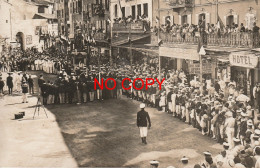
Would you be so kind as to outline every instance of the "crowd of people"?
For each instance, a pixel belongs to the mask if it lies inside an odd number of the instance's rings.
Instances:
[[[187,23],[182,25],[176,24],[171,24],[170,20],[167,20],[166,23],[159,26],[155,26],[150,29],[157,35],[159,31],[161,36],[165,34],[167,39],[171,39],[171,41],[178,42],[195,42],[195,37],[201,36],[204,44],[211,42],[219,43],[220,41],[228,44],[230,43],[233,45],[249,45],[251,42],[255,46],[259,46],[259,27],[254,23],[252,28],[245,27],[243,23],[239,25],[234,23],[224,26],[223,24],[221,27],[220,23],[214,24],[205,23],[205,21],[199,21],[198,25],[192,24]]]
[[[141,90],[134,89],[133,84],[137,88],[141,88],[142,84],[141,80],[137,80],[133,83],[133,79],[140,78],[144,81],[148,78],[159,78],[157,69],[145,64],[141,66],[135,66],[131,68],[130,66],[120,66],[112,68],[104,65],[100,70],[94,66],[89,72],[86,68],[68,74],[64,69],[60,71],[56,81],[53,82],[44,80],[43,76],[40,76],[38,82],[41,89],[44,104],[49,104],[56,103],[60,104],[69,103],[82,103],[91,102],[95,100],[103,100],[113,98],[119,98],[123,95],[131,99],[146,103],[146,106],[154,107],[163,112],[168,113],[187,124],[189,124],[200,131],[202,135],[208,136],[220,143],[224,145],[224,150],[217,157],[207,156],[202,166],[207,167],[232,167],[236,166],[245,167],[253,167],[260,162],[257,155],[260,155],[259,138],[260,127],[259,122],[260,117],[258,114],[259,109],[260,87],[258,83],[254,89],[255,101],[244,95],[242,90],[236,89],[236,83],[232,82],[226,83],[222,81],[217,81],[214,83],[210,80],[199,82],[196,77],[192,80],[188,81],[184,71],[169,70],[162,73],[162,79],[165,78],[160,91],[158,84],[149,85],[147,89],[144,86]],[[113,77],[116,81],[116,88],[113,90],[109,90],[104,87],[103,91],[98,84],[96,91],[94,88],[94,81],[95,77],[101,83],[101,78],[105,80]],[[129,77],[132,81],[125,80],[123,83],[124,88],[132,87],[128,90],[122,89],[122,79]],[[113,88],[114,84],[110,79],[107,84],[108,88]],[[152,81],[146,81],[151,84]]]
[[[152,66],[146,63],[136,64],[135,66],[125,65],[110,66],[105,64],[100,67],[95,65],[88,67],[84,66],[70,67],[71,62],[65,62],[63,57],[57,57],[53,58],[47,51],[46,53],[36,54],[31,53],[32,57],[27,58],[34,58],[34,62],[27,61],[25,67],[31,70],[42,70],[46,73],[56,74],[58,76],[53,80],[45,80],[44,74],[40,75],[37,81],[40,95],[43,105],[54,104],[78,104],[92,102],[96,100],[100,101],[113,98],[120,98],[124,95],[128,98],[137,100],[144,103],[148,106],[156,108],[162,112],[168,113],[172,116],[198,129],[202,135],[211,137],[218,142],[224,145],[224,149],[219,156],[214,157],[207,153],[204,165],[195,165],[198,167],[215,167],[219,168],[223,167],[259,167],[260,159],[260,145],[259,141],[260,135],[259,113],[260,101],[260,84],[258,83],[253,90],[253,100],[245,95],[242,90],[237,89],[235,81],[227,82],[220,80],[213,81],[209,79],[200,82],[196,76],[192,79],[188,78],[186,74],[183,70],[164,69],[159,77],[158,66]],[[27,92],[33,94],[34,82],[31,75],[25,74],[21,72],[14,72],[9,74],[5,82],[1,76],[0,79],[1,92],[6,82],[10,95],[12,93],[12,89],[15,85],[16,90],[22,90],[23,96],[23,102],[27,103]],[[116,83],[115,89],[110,90],[97,84],[95,89],[94,79],[97,79],[101,85],[102,77],[104,82],[109,78],[115,79]],[[114,84],[113,80],[108,80],[107,84],[108,88],[113,88]],[[133,81],[137,78],[143,79],[144,83],[143,88],[141,79]],[[161,86],[155,79],[157,78],[162,84]],[[152,78],[155,80],[150,80],[146,81],[146,78]],[[121,81],[125,78],[130,78],[130,80]],[[17,70],[21,70],[22,66],[18,66]],[[129,90],[123,89],[122,85]],[[14,77],[16,73],[20,75]],[[38,63],[42,61],[46,63]]]

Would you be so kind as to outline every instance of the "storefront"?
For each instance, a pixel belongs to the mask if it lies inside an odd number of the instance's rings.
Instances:
[[[244,94],[248,95],[252,95],[252,90],[255,84],[255,83],[259,82],[259,53],[250,51],[245,51],[247,52],[234,52],[229,55],[229,59],[231,68],[231,81],[235,81],[239,90],[243,90]]]
[[[199,61],[199,55],[196,48],[191,48],[185,47],[187,48],[168,47],[159,47],[159,56],[163,57],[167,57],[172,58],[172,61],[170,62],[173,67],[171,68],[179,70],[182,69],[186,72],[189,72],[189,62],[192,61]]]

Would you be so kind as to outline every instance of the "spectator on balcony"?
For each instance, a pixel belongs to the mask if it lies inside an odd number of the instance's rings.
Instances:
[[[244,23],[241,23],[240,28],[240,32],[245,32],[246,30],[243,24]]]

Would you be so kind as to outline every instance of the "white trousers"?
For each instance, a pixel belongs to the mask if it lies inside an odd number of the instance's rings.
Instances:
[[[148,127],[139,127],[140,131],[140,135],[143,139],[143,137],[147,137],[147,131],[148,133],[147,128]]]
[[[27,102],[27,93],[23,93],[22,96],[22,100],[23,102]]]

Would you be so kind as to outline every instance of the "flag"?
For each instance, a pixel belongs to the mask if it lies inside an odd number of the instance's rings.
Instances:
[[[223,29],[225,27],[224,24],[219,15],[218,14],[218,19],[216,20],[218,20],[217,24],[219,24],[219,29]]]
[[[120,0],[118,0],[120,9],[123,16],[123,13],[121,5]]]
[[[109,17],[107,21],[110,25],[111,21],[110,18]]]
[[[156,16],[156,20],[155,20],[157,24],[159,22],[159,18],[160,17]]]
[[[158,46],[161,46],[163,42],[162,41],[161,39],[158,39]]]

